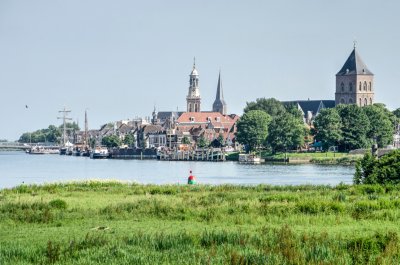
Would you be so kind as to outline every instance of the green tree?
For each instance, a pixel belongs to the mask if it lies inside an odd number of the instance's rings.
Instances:
[[[244,113],[246,113],[253,110],[261,110],[265,112],[271,116],[272,118],[286,112],[286,110],[283,104],[279,101],[273,98],[267,98],[269,99],[263,98],[259,98],[254,102],[248,102],[246,103],[246,107],[244,109]]]
[[[102,145],[104,145],[108,147],[108,148],[119,147],[121,144],[122,143],[119,137],[115,135],[109,135],[111,136],[106,136],[102,138]]]
[[[400,118],[400,108],[397,109],[392,112],[399,120]]]
[[[362,108],[369,120],[370,124],[370,128],[367,133],[367,137],[371,139],[376,139],[378,147],[383,147],[388,145],[392,143],[393,139],[394,129],[394,125],[393,114],[385,108],[385,106],[381,104],[375,104],[373,105],[366,106]]]
[[[201,135],[197,141],[197,146],[200,148],[208,147],[210,144],[208,140],[202,135],[202,137]]]
[[[339,148],[343,150],[350,150],[362,148],[367,148],[371,146],[372,141],[367,135],[370,130],[370,123],[368,118],[362,108],[354,104],[349,105],[345,105],[341,104],[336,107],[338,111],[342,121],[342,140]]]
[[[57,142],[57,141],[61,135],[61,133],[60,129],[53,125],[49,125],[49,127],[45,129],[40,129],[33,132],[29,132],[23,133],[20,137],[18,141],[21,142],[27,143],[31,142],[33,143],[46,142]]]
[[[265,141],[268,134],[268,126],[271,121],[271,117],[265,111],[259,110],[251,110],[246,112],[237,123],[237,129],[236,138],[238,142],[247,146],[249,151],[253,151],[257,149],[262,146]]]
[[[329,147],[338,145],[342,138],[342,128],[341,119],[338,112],[335,108],[330,109],[323,109],[316,117],[314,121],[315,133],[315,137],[317,140],[322,142],[322,146],[324,150],[328,150]]]
[[[270,124],[268,129],[268,133],[267,144],[272,148],[273,152],[279,151],[283,151],[289,149],[295,149],[304,144],[304,129],[305,125],[299,118],[289,113],[285,113],[273,118]]]
[[[378,159],[375,158],[369,153],[366,154],[361,161],[358,161],[356,165],[356,171],[354,177],[354,184],[400,184],[400,150],[397,150],[383,156]]]
[[[130,134],[125,135],[123,142],[124,144],[130,146],[128,147],[132,147],[134,145],[135,141],[135,137],[133,133],[128,133]]]
[[[187,136],[185,136],[183,137],[181,142],[183,143],[181,144],[190,144],[191,141],[190,140]]]

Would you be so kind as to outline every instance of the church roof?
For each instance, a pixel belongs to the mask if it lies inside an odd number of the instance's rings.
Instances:
[[[368,69],[366,65],[362,60],[355,47],[351,53],[345,63],[341,69],[336,75],[373,75],[373,73]]]
[[[283,104],[287,106],[292,105],[296,105],[300,107],[304,114],[305,114],[309,111],[314,115],[315,115],[320,112],[321,109],[326,108],[331,108],[335,107],[335,100],[299,100],[297,101],[286,101],[282,102]]]

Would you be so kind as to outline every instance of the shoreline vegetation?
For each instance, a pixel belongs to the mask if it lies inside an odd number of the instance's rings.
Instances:
[[[0,189],[0,264],[7,264],[397,264],[400,258],[399,227],[398,222],[400,215],[400,185],[353,185],[321,186],[305,185],[299,186],[173,185],[142,185],[129,183],[89,181],[74,183],[64,183],[41,185],[23,185],[10,189]]]
[[[311,164],[330,165],[341,165],[345,166],[354,165],[363,158],[362,154],[337,153],[329,152],[300,152],[296,153],[294,152],[282,153],[278,153],[274,154],[267,152],[256,153],[267,163],[285,163],[285,162],[293,164],[306,164],[313,163]],[[239,153],[232,153],[228,155],[225,158],[229,161],[238,161]]]

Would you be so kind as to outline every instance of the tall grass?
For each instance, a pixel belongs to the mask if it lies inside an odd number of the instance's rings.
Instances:
[[[355,186],[341,184],[337,186],[232,186],[142,185],[112,182],[85,182],[81,183],[54,184],[42,186],[20,186],[13,189],[0,190],[0,264],[397,264],[400,259],[399,227],[400,213],[400,187],[367,185]]]

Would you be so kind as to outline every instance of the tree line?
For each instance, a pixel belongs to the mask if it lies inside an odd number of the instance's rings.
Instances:
[[[311,139],[316,142],[320,142],[323,150],[327,150],[332,146],[337,146],[340,151],[347,151],[360,148],[369,148],[372,144],[376,142],[380,148],[392,144],[394,131],[400,120],[400,108],[391,112],[382,104],[376,104],[363,107],[359,107],[355,105],[339,105],[334,108],[324,109],[316,116],[312,126],[307,126],[303,120],[303,115],[295,105],[285,105],[273,98],[260,98],[255,101],[247,103],[243,115],[237,124],[237,131],[236,138],[239,143],[243,144],[248,152],[267,148],[273,152],[298,149]]]
[[[55,143],[61,141],[63,130],[63,124],[58,127],[54,125],[49,125],[48,128],[41,129],[31,132],[26,132],[21,135],[18,141],[18,142],[25,143],[30,143],[51,142]],[[74,123],[66,123],[67,133],[68,136],[72,135],[75,132],[80,130],[80,129],[77,123],[73,122]]]

